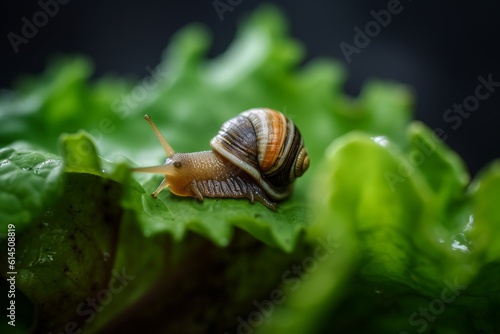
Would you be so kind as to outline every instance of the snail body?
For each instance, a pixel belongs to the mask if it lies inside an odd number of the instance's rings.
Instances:
[[[256,200],[273,210],[277,209],[276,201],[281,201],[290,196],[294,180],[305,172],[309,165],[309,158],[299,131],[291,120],[278,111],[263,108],[248,110],[224,123],[218,133],[210,142],[212,150],[192,153],[176,153],[162,136],[147,114],[145,117],[152,127],[161,143],[167,156],[164,165],[148,167],[133,168],[134,171],[164,174],[165,178],[151,196],[155,197],[167,186],[175,195],[195,197],[202,201],[204,197],[248,198],[252,204]]]

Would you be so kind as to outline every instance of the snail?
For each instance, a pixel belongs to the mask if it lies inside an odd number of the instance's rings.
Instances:
[[[281,201],[290,196],[294,180],[306,171],[310,162],[301,134],[292,121],[280,112],[270,109],[261,108],[248,110],[225,122],[210,143],[212,150],[192,153],[176,153],[161,134],[149,116],[145,114],[145,118],[153,129],[166,154],[166,159],[163,165],[157,166],[133,168],[132,171],[162,174],[166,177],[152,194],[154,198],[167,186],[174,195],[195,197],[202,201],[206,197],[248,198],[252,204],[257,200],[271,210],[277,211],[277,201]]]

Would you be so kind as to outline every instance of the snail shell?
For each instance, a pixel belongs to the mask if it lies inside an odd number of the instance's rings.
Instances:
[[[283,200],[291,194],[291,184],[308,169],[310,161],[300,132],[291,120],[281,113],[275,110],[261,108],[263,109],[250,109],[224,123],[216,136],[210,142],[212,149],[247,173],[262,187],[270,198],[274,200]]]

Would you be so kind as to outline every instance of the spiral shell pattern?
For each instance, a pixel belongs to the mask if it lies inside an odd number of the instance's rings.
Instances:
[[[216,137],[212,138],[211,145],[215,151],[250,175],[267,193],[273,200],[281,200],[289,196],[291,190],[291,186],[295,179],[303,174],[309,166],[309,158],[300,132],[291,120],[281,113],[275,110],[261,108],[263,109],[250,109],[224,123]]]

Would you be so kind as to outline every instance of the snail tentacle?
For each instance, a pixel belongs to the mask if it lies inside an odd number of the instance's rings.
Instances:
[[[159,186],[157,188],[151,195],[153,198],[157,198],[158,195],[163,189],[168,187],[168,182],[167,184],[166,179],[163,179]]]

